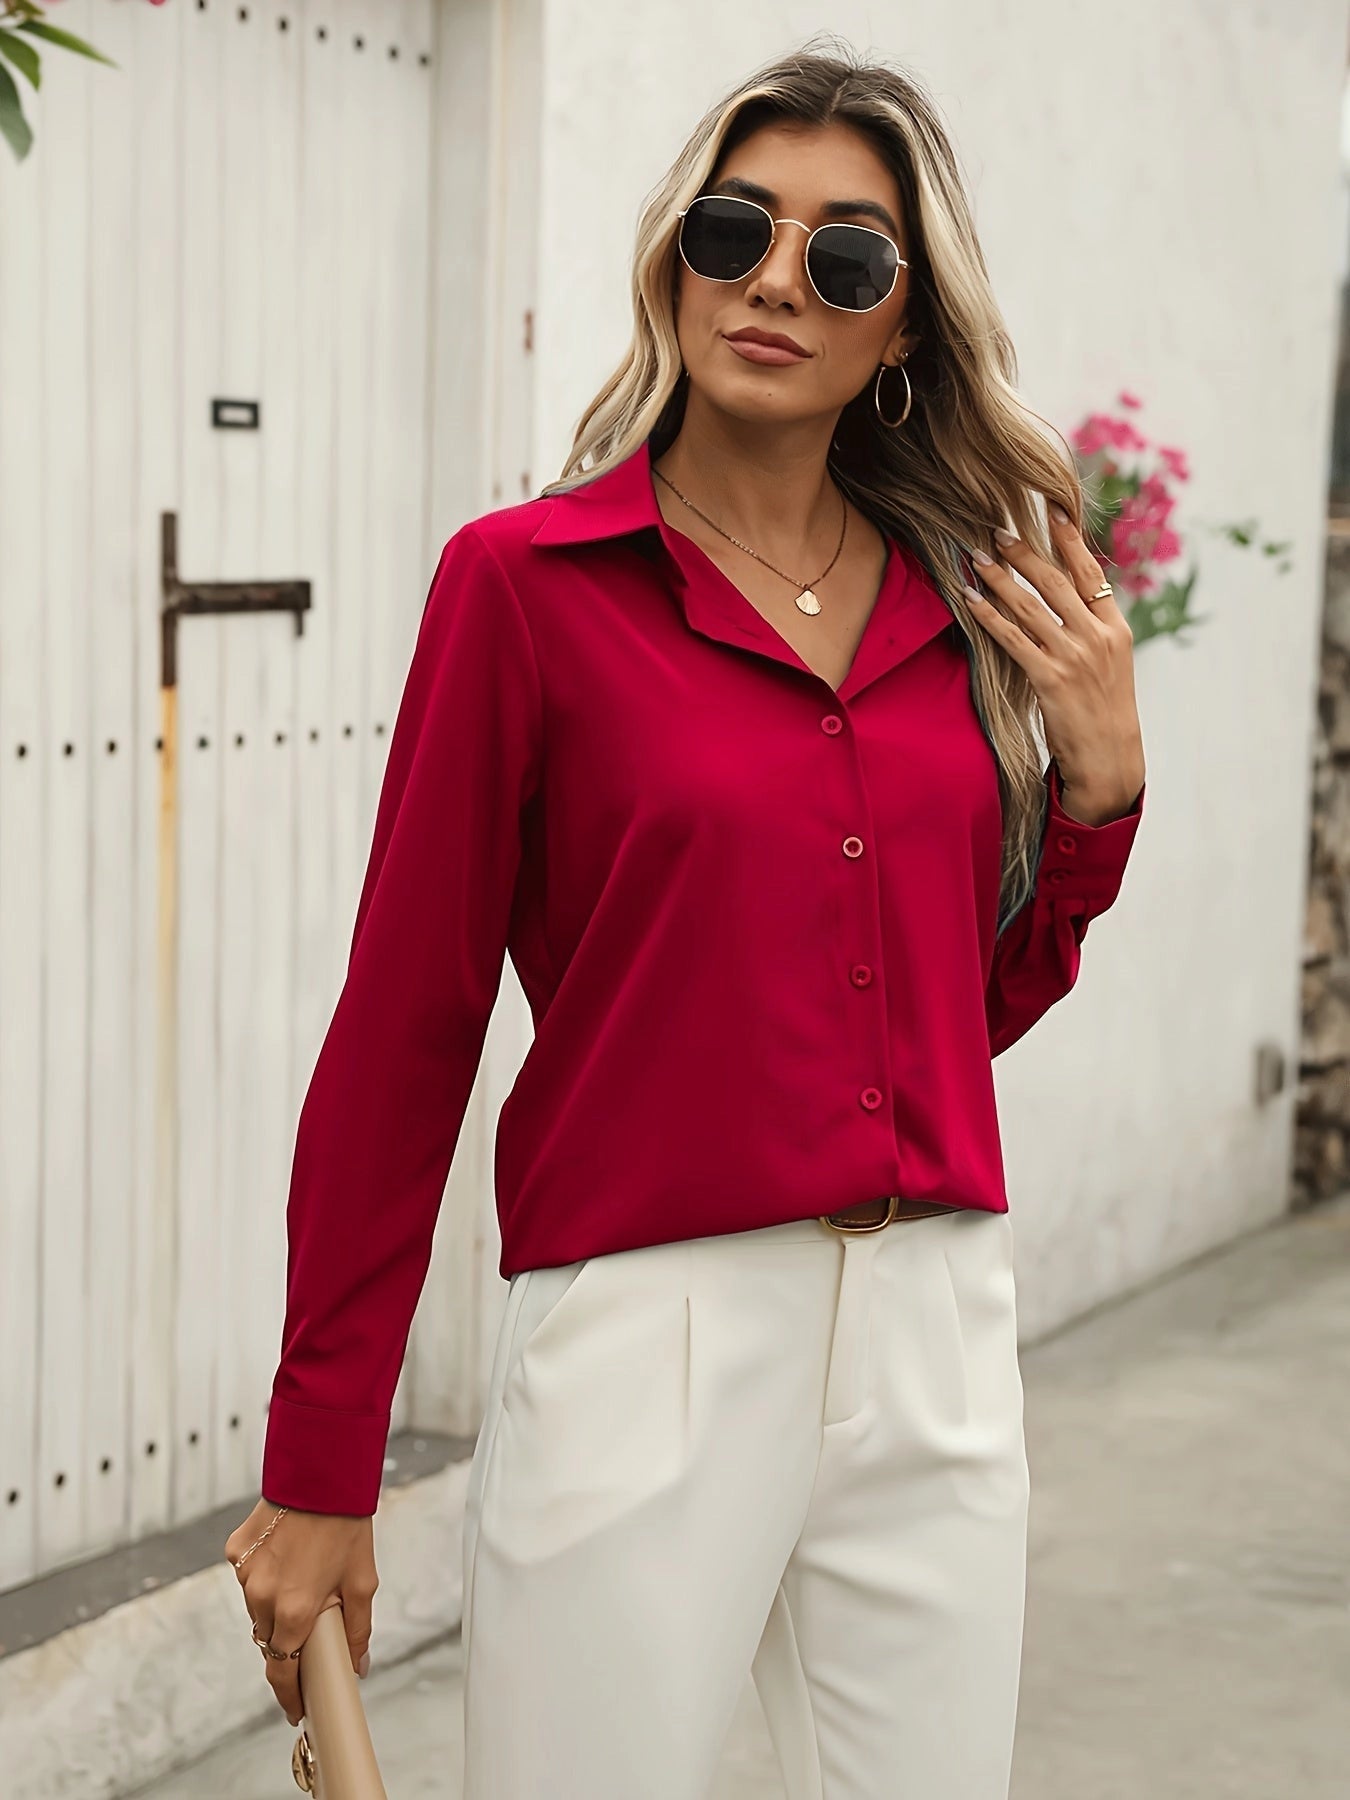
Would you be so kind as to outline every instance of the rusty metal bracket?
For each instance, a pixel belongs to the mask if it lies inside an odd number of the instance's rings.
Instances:
[[[158,914],[156,988],[155,1155],[153,1178],[158,1219],[171,1220],[177,1217],[179,1171],[179,828],[177,650],[177,624],[183,616],[288,611],[294,614],[296,637],[303,633],[303,615],[311,606],[311,583],[307,580],[246,583],[224,582],[186,583],[179,580],[177,561],[177,514],[161,512],[161,733],[156,745],[159,758],[160,790],[158,822]]]
[[[207,582],[185,583],[179,580],[177,558],[177,514],[171,511],[161,513],[161,689],[176,688],[178,620],[184,616],[287,611],[294,615],[296,636],[303,634],[303,615],[313,605],[310,580],[246,582]]]

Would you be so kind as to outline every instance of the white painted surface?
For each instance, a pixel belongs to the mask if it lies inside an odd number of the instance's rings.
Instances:
[[[49,49],[28,161],[0,157],[0,494],[5,552],[0,562],[0,1295],[0,1588],[256,1490],[268,1390],[280,1340],[285,1259],[284,1205],[298,1108],[341,983],[395,708],[446,524],[428,504],[433,0],[257,0],[250,6],[115,7],[68,0],[61,21],[115,58],[115,71]],[[290,614],[181,620],[178,633],[177,1105],[164,1133],[156,988],[160,917],[160,512],[178,513],[180,577],[188,581],[310,578],[314,605],[298,638]],[[260,401],[259,432],[212,429],[212,397]],[[464,516],[486,502],[478,484],[440,497]]]
[[[42,672],[43,612],[37,604],[15,606],[8,596],[40,593],[45,579],[44,536],[40,531],[14,532],[9,520],[40,515],[44,479],[40,414],[31,406],[21,413],[3,399],[33,380],[34,346],[41,342],[42,284],[4,248],[11,241],[25,242],[36,265],[45,248],[41,181],[9,182],[0,176],[0,436],[0,710],[0,1471],[0,1586],[32,1566],[36,1525],[33,1508],[3,1504],[12,1486],[31,1477],[39,1428],[37,1377],[39,1298],[36,1276],[44,1248],[39,1193],[42,1176],[43,922],[46,892],[43,863],[44,765],[34,748],[46,731]]]

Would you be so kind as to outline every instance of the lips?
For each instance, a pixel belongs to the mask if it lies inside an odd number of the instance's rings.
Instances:
[[[752,331],[743,331],[733,334],[724,334],[725,340],[733,351],[745,360],[763,364],[781,366],[808,360],[810,355],[781,334]]]
[[[727,335],[729,339],[740,342],[754,341],[767,345],[775,345],[801,355],[806,354],[802,346],[785,334],[764,331],[758,328],[742,328]]]

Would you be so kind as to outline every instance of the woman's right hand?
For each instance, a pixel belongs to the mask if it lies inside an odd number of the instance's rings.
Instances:
[[[287,1653],[285,1660],[263,1655],[266,1677],[291,1725],[299,1725],[303,1714],[299,1680],[299,1658],[289,1655],[306,1641],[320,1612],[336,1597],[340,1600],[354,1670],[363,1677],[368,1667],[372,1604],[378,1583],[374,1554],[372,1517],[308,1512],[289,1507],[274,1529],[235,1570],[256,1637]],[[275,1505],[261,1498],[249,1516],[227,1538],[223,1552],[233,1565],[263,1533],[279,1512]]]

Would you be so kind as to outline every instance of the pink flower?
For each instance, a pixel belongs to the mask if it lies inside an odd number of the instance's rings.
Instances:
[[[1180,557],[1184,542],[1171,523],[1178,502],[1171,485],[1191,478],[1185,452],[1173,444],[1152,446],[1130,419],[1106,412],[1090,412],[1069,438],[1079,457],[1092,458],[1105,477],[1131,477],[1137,489],[1121,498],[1116,515],[1102,530],[1102,562],[1119,592],[1139,599],[1159,591],[1161,584],[1157,568]],[[1137,410],[1142,401],[1130,391],[1119,392],[1120,406]],[[1132,454],[1154,449],[1157,464],[1144,473],[1148,465]]]
[[[1149,441],[1137,431],[1128,420],[1120,419],[1112,423],[1112,442],[1117,449],[1145,449]]]
[[[1154,508],[1168,506],[1173,504],[1165,479],[1159,472],[1153,471],[1142,480],[1140,486],[1140,495]]]
[[[1111,552],[1113,559],[1125,570],[1142,572],[1143,566],[1173,560],[1180,554],[1181,542],[1177,533],[1169,527],[1168,522],[1175,508],[1175,501],[1160,475],[1152,474],[1143,480],[1137,493],[1126,497],[1112,527]]]
[[[1069,437],[1077,456],[1091,460],[1102,477],[1123,479],[1136,490],[1121,497],[1115,517],[1101,529],[1102,561],[1118,591],[1136,600],[1158,594],[1166,577],[1157,573],[1161,566],[1175,561],[1183,552],[1183,538],[1171,523],[1178,504],[1173,485],[1191,478],[1186,452],[1176,446],[1153,446],[1129,418],[1108,412],[1089,413]],[[1124,389],[1116,396],[1121,407],[1136,410],[1143,404],[1135,393]]]
[[[1114,586],[1134,596],[1141,596],[1151,592],[1156,585],[1152,577],[1141,571],[1134,571],[1113,566],[1107,571]]]
[[[1132,430],[1128,423],[1103,413],[1093,413],[1078,428],[1073,441],[1076,448],[1085,456],[1092,456],[1107,447],[1132,447],[1129,442]]]
[[[1108,440],[1106,431],[1109,421],[1104,414],[1092,414],[1076,429],[1072,440],[1074,448],[1084,456],[1092,456],[1105,447]]]
[[[1093,456],[1108,447],[1125,450],[1142,450],[1148,447],[1148,439],[1138,432],[1129,420],[1102,413],[1095,413],[1088,416],[1078,428],[1072,440],[1075,449],[1084,456]]]

